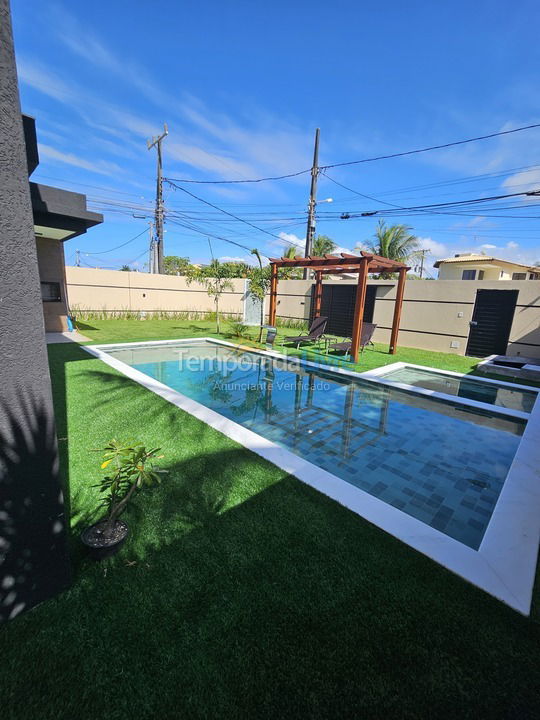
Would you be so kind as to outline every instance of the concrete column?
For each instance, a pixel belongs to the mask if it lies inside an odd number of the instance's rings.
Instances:
[[[24,140],[8,0],[0,1],[0,360],[0,621],[7,620],[65,588],[69,581],[69,562],[67,553],[63,495],[59,478],[58,455],[45,339],[41,297]]]

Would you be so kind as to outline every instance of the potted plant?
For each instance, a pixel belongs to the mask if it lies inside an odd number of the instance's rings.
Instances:
[[[161,481],[160,476],[164,471],[157,468],[153,462],[160,448],[148,450],[141,443],[124,445],[113,438],[103,449],[104,459],[100,467],[107,472],[97,485],[105,495],[102,504],[106,509],[105,517],[84,530],[81,536],[82,542],[86,545],[94,559],[100,560],[115,554],[125,542],[129,531],[128,524],[119,518],[136,492],[146,487],[154,485]]]

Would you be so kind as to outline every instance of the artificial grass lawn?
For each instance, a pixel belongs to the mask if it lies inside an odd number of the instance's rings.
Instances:
[[[250,328],[248,339],[234,337],[230,332],[231,324],[224,320],[221,324],[221,334],[217,334],[215,321],[202,320],[162,319],[113,319],[97,319],[78,323],[81,333],[88,337],[92,343],[103,343],[175,339],[206,336],[224,339],[233,342],[250,345],[258,337],[258,328]],[[386,344],[376,343],[374,348],[370,347],[361,354],[357,364],[346,362],[344,367],[361,372],[397,362],[405,362],[468,374],[476,374],[475,367],[480,359],[451,354],[404,347],[398,347],[396,354],[390,355]],[[341,362],[341,355],[326,355],[314,346],[304,345],[299,351],[290,346],[282,347],[283,337],[301,335],[302,331],[284,327],[278,327],[278,332],[274,347],[276,351],[292,355],[300,355],[318,362]],[[488,377],[509,382],[522,382],[505,376],[487,375]],[[527,385],[540,386],[538,382],[526,381]],[[482,377],[486,377],[485,373],[477,373]]]
[[[0,630],[2,719],[169,718],[532,718],[540,715],[540,627],[363,520],[72,345],[54,345],[49,348],[63,464],[69,471],[74,538],[74,584],[69,591],[21,616]],[[113,436],[138,439],[162,447],[169,474],[161,486],[139,496],[127,514],[132,534],[120,555],[99,565],[83,558],[76,536],[95,508],[99,458],[93,451]]]

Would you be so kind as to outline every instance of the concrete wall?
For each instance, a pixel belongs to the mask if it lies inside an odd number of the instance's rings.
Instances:
[[[458,354],[465,353],[477,289],[502,289],[500,281],[430,281],[408,280],[405,289],[399,345]],[[204,288],[196,284],[188,285],[183,277],[165,276],[67,267],[68,296],[72,307],[76,305],[83,309],[116,311],[133,310],[157,311],[162,310],[194,310],[209,312],[213,310],[213,302]],[[517,289],[519,293],[509,344],[509,354],[540,355],[540,281],[505,281],[503,289]],[[278,319],[309,320],[312,281],[296,280],[279,280],[277,314]],[[389,343],[396,289],[394,281],[378,281],[370,280],[368,284],[377,286],[374,321],[378,326],[374,340]],[[243,315],[244,280],[233,280],[234,290],[223,295],[222,311]],[[332,280],[326,282],[357,285],[355,280]]]
[[[44,238],[36,238],[37,257],[38,261],[40,280],[44,282],[55,282],[59,284],[60,288],[61,302],[55,302],[48,301],[42,303],[46,332],[61,332],[67,330],[66,315],[67,317],[66,292],[64,266],[64,250],[62,241]]]
[[[204,287],[198,283],[188,284],[184,277],[164,275],[155,275],[147,273],[98,270],[76,267],[66,267],[66,275],[69,303],[72,312],[77,309],[97,311],[144,311],[148,312],[165,311],[184,311],[213,312],[215,308],[214,302]],[[232,279],[233,290],[224,292],[220,300],[220,311],[226,313],[234,313],[243,318],[243,305],[245,279]]]
[[[0,356],[2,360],[2,381],[0,385],[0,621],[7,620],[62,589],[69,582],[69,564],[67,555],[63,501],[58,472],[58,456],[46,349],[39,277],[28,180],[28,172],[15,65],[8,0],[0,0],[0,242],[2,249],[0,268]]]

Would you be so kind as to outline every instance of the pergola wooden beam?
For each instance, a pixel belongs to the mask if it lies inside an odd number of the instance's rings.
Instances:
[[[399,270],[399,275],[397,287],[391,335],[389,350],[390,354],[395,354],[397,347],[399,329],[403,299],[406,277],[407,268],[403,268]]]
[[[359,272],[356,293],[351,346],[350,354],[355,364],[358,360],[358,356],[362,329],[368,271],[369,262],[368,258],[363,257]]]
[[[317,271],[315,274],[315,280],[314,307],[314,317],[319,317],[321,308],[322,300],[322,271]]]
[[[271,274],[269,320],[270,325],[275,325],[276,320],[277,302],[278,270],[283,267],[297,267],[310,268],[315,274],[314,317],[320,317],[322,298],[322,279],[324,274],[358,273],[351,347],[351,357],[357,363],[361,339],[368,274],[373,273],[398,273],[398,278],[389,352],[395,354],[397,345],[406,274],[410,268],[403,263],[362,251],[360,255],[345,253],[338,255],[331,255],[288,258],[270,258]]]

